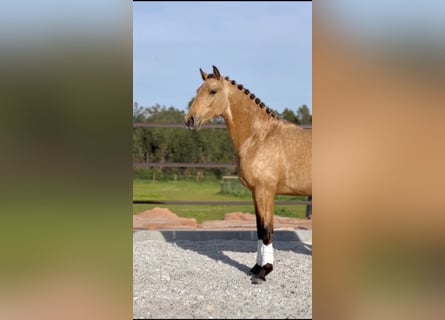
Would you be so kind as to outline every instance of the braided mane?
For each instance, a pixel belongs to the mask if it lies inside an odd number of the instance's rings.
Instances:
[[[244,92],[249,98],[255,102],[257,106],[266,111],[267,114],[274,118],[279,119],[280,119],[278,114],[275,111],[268,107],[257,97],[246,88],[245,89],[241,83],[237,85],[235,80],[230,80],[228,76],[227,76],[223,78],[234,86],[237,86],[238,89]],[[214,74],[208,74],[207,78],[214,78]]]

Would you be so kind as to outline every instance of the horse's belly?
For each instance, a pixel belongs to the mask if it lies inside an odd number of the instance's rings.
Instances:
[[[312,194],[312,179],[310,169],[305,169],[307,170],[303,170],[296,172],[288,172],[282,175],[279,180],[277,184],[277,194],[288,195],[300,195],[307,196]]]
[[[246,148],[239,155],[239,174],[241,182],[247,187],[252,190],[260,186],[270,190],[278,194],[291,195],[302,195],[306,196],[312,194],[312,177],[311,154],[310,150],[305,152],[306,146],[311,147],[309,143],[289,143],[284,146],[280,144],[273,144],[269,141],[262,143],[261,148]]]
[[[272,166],[261,166],[259,165],[255,166],[251,163],[243,166],[243,163],[240,163],[239,170],[239,177],[242,184],[246,187],[252,190],[261,185],[263,186],[267,186],[277,194],[286,195],[300,195],[307,196],[312,194],[312,184],[310,172],[285,172]]]
[[[283,195],[294,195],[307,196],[312,195],[312,190],[311,186],[295,186],[297,187],[290,186],[284,185],[286,186],[278,186],[276,194]]]

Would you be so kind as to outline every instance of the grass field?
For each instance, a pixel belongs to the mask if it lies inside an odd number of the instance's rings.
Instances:
[[[251,201],[251,195],[240,196],[224,194],[220,194],[220,184],[219,180],[201,182],[187,181],[163,181],[139,180],[137,179],[133,181],[133,200],[156,200],[160,201],[164,200],[179,201]],[[156,207],[168,208],[179,216],[189,218],[196,218],[198,223],[208,220],[223,220],[226,213],[235,212],[246,212],[254,214],[253,202],[251,206],[224,206],[220,205],[216,206],[192,205],[155,205],[133,204],[133,214],[137,214],[149,209]],[[304,205],[284,206],[279,206],[275,205],[275,215],[287,217],[304,218],[306,208]],[[292,200],[297,199],[306,200],[306,197],[297,197],[277,196],[276,199],[281,200]]]

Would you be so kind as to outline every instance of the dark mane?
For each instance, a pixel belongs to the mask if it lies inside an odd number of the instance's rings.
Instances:
[[[235,80],[230,80],[227,76],[223,78],[228,81],[233,85],[235,86],[252,100],[254,101],[257,106],[266,111],[266,113],[274,118],[279,119],[278,113],[273,110],[265,105],[262,101],[247,89],[241,84],[237,84]],[[213,74],[209,74],[207,78],[213,78],[214,76]]]

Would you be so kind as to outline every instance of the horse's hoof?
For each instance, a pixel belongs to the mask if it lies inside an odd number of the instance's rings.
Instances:
[[[259,272],[254,275],[254,277],[252,277],[252,284],[260,284],[265,282],[266,280],[266,275],[268,275],[273,269],[273,265],[269,263],[268,263],[263,266],[264,267],[259,267]],[[256,265],[251,269],[253,270],[258,265]]]
[[[260,272],[261,268],[258,264],[254,264],[256,265],[250,269],[250,273],[256,275]]]
[[[262,270],[266,271],[265,272],[265,276],[269,274],[272,270],[273,272],[273,265],[269,263],[265,264],[262,268]]]

